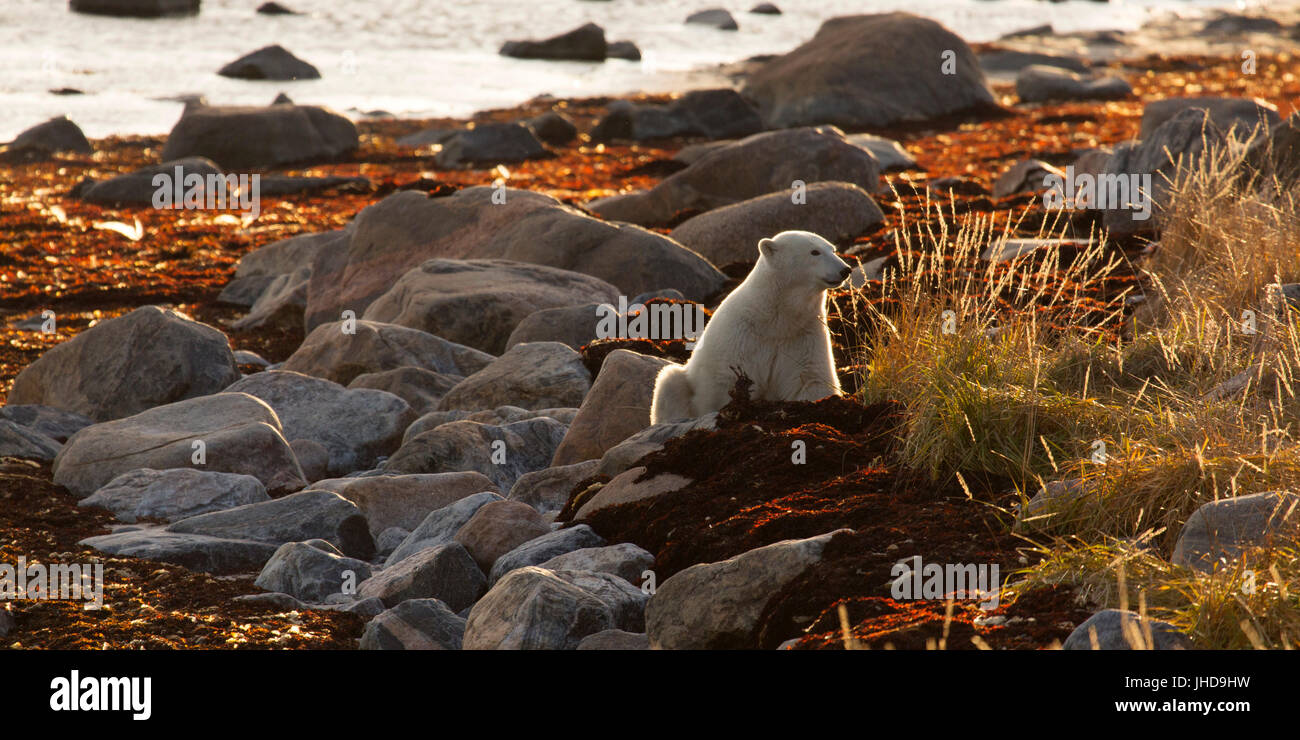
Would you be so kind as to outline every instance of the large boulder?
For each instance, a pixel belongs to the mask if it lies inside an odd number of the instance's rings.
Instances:
[[[269,168],[285,165],[334,160],[357,149],[359,142],[356,127],[349,119],[321,107],[282,104],[264,107],[205,106],[192,109],[184,114],[168,135],[161,158],[168,160],[191,156],[207,157],[225,169],[240,170]]]
[[[79,506],[100,508],[113,512],[120,521],[134,522],[141,518],[161,519],[169,522],[196,515],[269,500],[263,485],[257,478],[247,475],[179,468],[167,470],[138,469],[119,475],[78,503]]]
[[[645,572],[653,567],[654,557],[652,553],[632,543],[620,543],[615,545],[598,547],[587,547],[558,555],[538,564],[538,567],[553,571],[568,570],[611,573],[635,585],[641,584],[645,577]]]
[[[578,483],[595,475],[600,460],[586,460],[582,462],[567,465],[553,466],[537,471],[527,473],[519,478],[509,492],[508,498],[528,504],[543,513],[557,512],[564,508],[568,501],[572,490]]]
[[[156,407],[136,415],[87,427],[72,435],[53,463],[53,482],[69,489],[79,499],[90,495],[117,476],[136,469],[198,468],[209,471],[248,474],[258,479],[273,496],[300,490],[306,482],[293,452],[281,432],[280,423],[274,411],[265,402],[243,393],[221,393]]]
[[[142,529],[89,537],[77,543],[111,555],[152,560],[180,565],[191,570],[221,575],[235,573],[257,572],[274,554],[278,546],[263,542],[170,532],[159,529]]]
[[[0,407],[0,419],[11,422],[17,426],[24,427],[59,442],[64,442],[76,432],[94,423],[92,419],[80,414],[49,406],[34,404],[8,404]]]
[[[400,367],[390,370],[359,375],[348,384],[348,388],[368,388],[386,391],[403,399],[410,405],[413,412],[418,415],[423,415],[436,409],[443,396],[464,378],[460,375],[441,373],[415,367]]]
[[[640,104],[629,101],[616,101],[610,105],[607,113],[591,131],[591,138],[596,141],[626,140],[643,141],[682,136],[701,136],[711,139],[722,139],[749,136],[763,131],[763,121],[754,105],[730,87],[716,89],[692,91],[667,104]]]
[[[324,246],[341,239],[345,241],[350,235],[350,228],[324,232],[302,234],[271,243],[245,255],[237,262],[234,275],[218,297],[219,301],[247,307],[254,305],[267,288],[277,277],[294,273],[306,267],[308,271],[318,251]]]
[[[508,491],[522,474],[547,467],[566,430],[564,425],[548,417],[539,417],[497,426],[469,421],[457,421],[441,425],[407,440],[386,462],[383,469],[390,474],[432,473],[458,471],[477,471],[488,477],[502,491]]]
[[[604,61],[607,54],[607,44],[604,31],[601,27],[593,23],[587,23],[577,28],[544,40],[507,41],[498,52],[504,56],[529,59],[567,60],[588,61]]]
[[[869,194],[857,185],[837,182],[818,182],[797,190],[787,189],[712,210],[687,220],[672,231],[670,236],[718,265],[758,260],[758,241],[786,230],[812,231],[835,244],[845,244],[884,221],[884,214]]]
[[[299,349],[284,362],[282,369],[319,377],[342,384],[350,383],[360,374],[380,372],[403,367],[417,367],[439,373],[467,376],[487,366],[494,358],[487,353],[442,339],[422,331],[380,322],[357,320],[353,322],[335,321],[319,325],[306,337]]]
[[[516,345],[483,369],[468,377],[449,391],[440,401],[440,410],[462,409],[475,411],[496,408],[507,404],[530,410],[580,406],[592,386],[591,377],[579,353],[557,342],[537,342]]]
[[[431,512],[441,509],[476,493],[495,490],[495,485],[487,478],[478,472],[452,472],[448,473],[405,475],[383,475],[330,479],[313,483],[312,489],[334,491],[356,505],[367,519],[372,533],[376,537],[385,530],[394,527],[409,531],[416,530]]]
[[[49,350],[18,375],[9,394],[7,404],[41,404],[79,413],[99,422],[125,417],[164,404],[215,393],[240,378],[227,338],[219,331],[177,312],[146,305],[123,316],[100,323]]]
[[[333,492],[312,490],[298,493],[272,500],[186,518],[168,525],[167,531],[171,532],[267,543],[278,546],[287,542],[300,542],[319,538],[328,542],[350,557],[368,559],[374,555],[374,543],[364,517],[355,505]]]
[[[506,342],[507,349],[523,343],[546,341],[562,343],[575,350],[580,350],[585,345],[598,338],[597,329],[601,316],[600,303],[583,303],[585,304],[544,309],[531,313],[516,325]]]
[[[533,508],[518,502],[502,500],[489,503],[477,510],[471,519],[456,533],[454,540],[464,546],[484,573],[490,573],[497,559],[518,546],[549,533],[550,527],[544,518]]]
[[[1097,650],[1186,650],[1192,647],[1190,638],[1175,626],[1169,623],[1144,617],[1138,613],[1113,609],[1105,609],[1093,615],[1074,629],[1062,645],[1063,650],[1092,650],[1095,637]]]
[[[1084,76],[1070,70],[1046,65],[1029,65],[1018,73],[1015,82],[1017,94],[1022,102],[1040,102],[1053,100],[1106,99],[1124,98],[1132,94],[1132,88],[1124,79],[1114,76]]]
[[[184,157],[144,167],[136,170],[99,181],[86,180],[74,190],[75,195],[88,202],[109,206],[138,205],[155,205],[155,198],[161,187],[155,183],[155,178],[160,175],[166,176],[169,188],[175,183],[200,178],[186,187],[186,191],[193,190],[206,206],[209,201],[216,205],[237,203],[220,168],[211,160],[201,157]],[[174,197],[171,205],[179,206]]]
[[[291,371],[271,370],[250,375],[230,386],[226,392],[249,394],[266,402],[277,413],[285,437],[290,440],[308,439],[324,446],[329,452],[328,474],[341,475],[373,467],[379,457],[388,455],[398,447],[406,427],[416,417],[407,403],[391,393],[369,389],[349,389],[330,381]]]
[[[435,156],[435,163],[438,167],[448,169],[464,166],[477,166],[488,167],[503,163],[509,163],[548,157],[549,153],[531,129],[520,123],[486,123],[456,132],[442,140],[442,148]]]
[[[1265,134],[1276,126],[1281,121],[1277,106],[1260,99],[1208,96],[1194,97],[1172,98],[1150,101],[1144,107],[1138,139],[1144,140],[1151,136],[1163,124],[1189,108],[1198,108],[1206,111],[1210,119],[1218,129],[1226,133],[1231,132],[1239,139],[1246,140],[1257,130]]]
[[[89,14],[145,18],[199,13],[201,0],[70,0],[69,7],[74,12]]]
[[[415,191],[402,191],[364,209],[356,218],[355,231],[343,254],[321,252],[314,264],[306,317],[308,329],[338,319],[345,308],[361,313],[407,272],[433,258],[468,259],[503,259],[565,269],[600,278],[628,295],[670,287],[697,301],[716,293],[726,278],[700,256],[665,237],[636,227],[599,221],[546,195],[529,191],[478,186],[461,190],[451,196],[432,198]]]
[[[58,152],[71,152],[85,154],[92,154],[94,150],[82,131],[77,125],[65,116],[58,116],[23,131],[8,145],[7,152],[20,152],[28,155],[45,156]]]
[[[800,182],[838,181],[857,185],[870,192],[879,189],[880,166],[870,152],[847,141],[841,131],[832,126],[764,132],[710,151],[685,169],[675,173],[647,191],[619,195],[590,202],[588,208],[606,218],[648,225],[665,224],[681,211],[707,211],[794,187]],[[667,281],[660,281],[646,290],[677,286]],[[689,299],[700,299],[683,290]],[[629,296],[641,291],[628,291]]]
[[[304,61],[277,44],[261,48],[223,66],[217,73],[222,76],[241,79],[274,80],[318,79],[321,75],[316,67]]]
[[[498,556],[493,563],[489,572],[489,585],[493,584],[506,574],[518,568],[540,564],[567,553],[586,548],[597,548],[605,545],[605,540],[584,524],[578,526],[555,530],[529,540]],[[503,504],[518,504],[508,501]]]
[[[621,579],[608,573],[554,572],[530,566],[514,570],[501,579],[470,611],[467,622],[464,649],[575,649],[584,637],[613,628],[634,632],[641,632],[645,594]]]
[[[935,21],[902,12],[839,17],[825,21],[811,40],[791,52],[764,64],[748,78],[741,92],[756,101],[769,127],[776,128],[828,124],[856,128],[881,128],[960,113],[997,107],[975,55],[965,41]]]
[[[1243,164],[1252,170],[1251,174],[1262,178],[1263,182],[1271,184],[1275,182],[1280,188],[1287,189],[1300,180],[1300,114],[1292,114],[1286,121],[1274,127],[1269,136],[1258,137],[1251,145]]]
[[[649,412],[653,394],[654,380],[661,368],[668,364],[667,360],[619,349],[606,356],[595,382],[583,400],[578,412],[559,447],[551,464],[555,466],[565,466],[587,460],[598,459],[609,449],[650,425]]]
[[[58,441],[29,427],[22,426],[6,419],[0,419],[0,457],[10,457],[48,462],[52,462],[63,446]]]
[[[363,650],[461,650],[466,621],[436,598],[407,600],[381,613],[367,624],[359,643],[359,648]]]
[[[819,563],[825,546],[838,531],[806,539],[784,541],[755,549],[724,561],[694,565],[661,582],[646,607],[646,631],[653,647],[660,649],[740,649],[757,647],[754,631],[770,599],[786,585]]]
[[[484,491],[463,498],[449,505],[429,513],[425,518],[389,555],[385,562],[385,567],[390,567],[415,554],[424,550],[454,542],[455,534],[484,506],[495,501],[503,501],[502,497],[491,491]]]
[[[360,585],[360,598],[379,597],[388,608],[408,599],[436,598],[458,612],[470,607],[487,590],[486,578],[465,547],[454,542],[421,550],[384,569]]]
[[[619,290],[603,280],[572,271],[535,264],[496,259],[431,259],[406,273],[365,309],[364,318],[419,329],[448,340],[496,354],[505,351],[508,338],[516,326],[531,313],[539,309],[568,306],[585,300],[615,301]]]
[[[1266,547],[1272,544],[1294,547],[1300,540],[1300,495],[1284,491],[1273,491],[1222,499],[1202,505],[1190,516],[1179,534],[1171,560],[1175,564],[1203,571],[1212,571],[1241,557],[1244,551],[1252,547]]]
[[[371,574],[370,564],[305,542],[289,542],[280,546],[262,569],[253,584],[269,592],[286,593],[305,602],[322,603],[335,594],[341,594],[367,580]]]

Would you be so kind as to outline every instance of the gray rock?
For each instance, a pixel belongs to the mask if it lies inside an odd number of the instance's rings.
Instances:
[[[1036,64],[1027,66],[1018,73],[1015,83],[1017,94],[1023,103],[1057,100],[1116,99],[1127,97],[1132,94],[1132,87],[1122,78],[1115,76],[1084,76],[1068,69]]]
[[[882,170],[897,170],[908,169],[917,167],[917,161],[898,141],[865,133],[846,135],[847,140],[852,144],[867,150],[875,157]]]
[[[636,466],[616,475],[583,503],[574,516],[575,520],[585,519],[599,510],[669,494],[689,486],[694,481],[673,473],[660,473],[645,480],[638,481],[641,475],[646,472],[646,467]]]
[[[6,419],[0,419],[0,457],[9,457],[50,462],[57,456],[63,445],[54,439],[28,427],[24,427]]]
[[[410,532],[400,527],[389,527],[382,532],[375,538],[377,555],[386,557],[392,553],[409,536]]]
[[[244,350],[237,350],[233,353],[237,366],[241,367],[246,366],[253,366],[262,369],[269,368],[271,363],[255,352]]]
[[[281,369],[319,377],[346,385],[361,374],[379,372],[408,366],[421,368],[435,372],[467,376],[487,366],[494,359],[491,355],[414,329],[378,322],[355,320],[355,333],[345,335],[346,322],[338,321],[320,325],[308,335],[297,351],[285,361]]]
[[[165,175],[174,182],[197,176],[201,179],[195,191],[205,204],[210,201],[216,204],[232,202],[228,183],[219,167],[211,160],[200,157],[186,157],[173,159],[100,181],[92,181],[79,186],[73,192],[87,202],[110,206],[139,205],[155,205],[154,200],[159,188],[154,182],[156,175]],[[177,167],[181,171],[177,177]]]
[[[437,372],[415,367],[401,367],[390,370],[359,375],[348,384],[347,388],[367,388],[389,392],[405,400],[415,414],[422,415],[436,409],[440,400],[451,388],[464,379],[463,376]]]
[[[294,328],[301,326],[310,283],[311,269],[308,264],[291,273],[282,274],[272,278],[256,301],[251,307],[247,315],[231,323],[231,329],[242,330],[264,327]]]
[[[1255,131],[1261,129],[1264,134],[1278,125],[1281,120],[1277,107],[1257,99],[1210,96],[1160,99],[1148,102],[1144,109],[1138,138],[1144,141],[1150,137],[1165,123],[1189,108],[1204,109],[1217,129],[1225,133],[1231,133],[1239,139],[1245,140]]]
[[[509,492],[508,499],[528,504],[542,513],[557,512],[563,509],[569,499],[570,493],[577,483],[595,475],[599,464],[599,460],[586,460],[581,462],[568,465],[550,467],[525,474],[519,478]]]
[[[636,586],[642,583],[644,573],[653,567],[654,555],[633,543],[620,543],[615,545],[600,547],[587,547],[562,554],[537,564],[541,568],[554,571],[582,571],[608,573],[619,577]]]
[[[1091,633],[1095,631],[1099,650],[1151,649],[1156,650],[1183,650],[1192,648],[1191,639],[1172,624],[1148,618],[1144,623],[1138,613],[1114,609],[1106,609],[1093,615],[1073,630],[1063,645],[1064,650],[1093,650]]]
[[[655,376],[669,361],[625,350],[615,350],[606,357],[596,378],[551,462],[552,466],[563,466],[587,460],[599,459],[608,450],[650,425],[650,412]]]
[[[421,550],[382,570],[360,586],[361,597],[375,597],[381,599],[386,606],[391,607],[407,599],[436,598],[455,611],[470,607],[487,589],[486,579],[474,560],[462,545],[453,542]]]
[[[415,328],[454,342],[495,354],[503,353],[511,332],[529,314],[539,309],[567,306],[593,299],[601,302],[616,301],[618,290],[602,280],[579,273],[541,265],[503,260],[464,260],[432,259],[407,272],[367,308],[362,318]]]
[[[305,602],[320,603],[333,594],[344,593],[346,588],[354,588],[371,577],[371,566],[366,562],[329,553],[303,542],[289,542],[280,546],[259,573],[253,584],[268,591],[287,593]]]
[[[709,26],[721,30],[738,30],[738,26],[733,16],[727,10],[720,8],[714,8],[695,12],[688,16],[685,22],[689,24]]]
[[[768,2],[764,2],[758,4],[751,8],[748,12],[752,14],[775,15],[781,15],[782,13],[778,6]]]
[[[645,596],[621,579],[608,574],[584,574],[565,571],[557,573],[534,567],[526,567],[512,571],[499,581],[471,610],[466,624],[465,649],[575,649],[584,637],[610,629],[639,631]]]
[[[569,117],[555,110],[550,110],[525,122],[539,140],[545,143],[555,145],[564,145],[572,141],[577,137],[578,131],[577,127]]]
[[[593,23],[587,23],[572,30],[544,40],[507,41],[498,52],[504,56],[528,59],[568,60],[585,61],[604,61],[607,55],[607,44],[604,31],[600,26]]]
[[[187,111],[169,133],[162,155],[164,161],[193,156],[207,157],[222,167],[237,171],[332,160],[356,150],[360,142],[355,125],[345,117],[321,107],[282,104],[263,107],[204,106]]]
[[[587,525],[583,524],[572,527],[552,531],[524,542],[496,558],[491,567],[488,578],[489,585],[494,584],[507,573],[518,568],[541,564],[566,553],[587,548],[597,548],[605,545],[605,540]],[[586,570],[581,568],[567,568],[571,570]],[[553,570],[566,568],[549,568]]]
[[[277,277],[293,274],[305,267],[310,273],[310,267],[319,251],[327,245],[342,240],[345,244],[350,235],[348,228],[325,232],[302,234],[275,242],[244,255],[238,262],[233,278],[223,289],[218,298],[221,302],[251,307]]]
[[[787,540],[753,550],[720,562],[694,565],[673,575],[659,585],[646,607],[646,631],[654,648],[661,649],[732,649],[756,647],[754,629],[769,600],[784,586],[819,563],[825,546],[835,534],[849,530],[837,531],[802,540]]]
[[[360,641],[359,648],[365,650],[461,650],[466,621],[437,599],[414,599],[405,601],[377,616],[367,624]]]
[[[672,422],[667,422],[651,426],[633,435],[611,448],[602,456],[596,474],[613,477],[633,466],[635,462],[650,453],[663,448],[665,442],[669,439],[683,435],[695,429],[711,429],[716,428],[717,413],[715,412],[698,418]]]
[[[81,429],[94,423],[90,418],[78,413],[66,411],[55,407],[35,404],[17,405],[11,404],[0,407],[0,418],[31,430],[59,442],[66,442],[70,436]]]
[[[194,534],[186,534],[154,529],[143,529],[90,537],[77,543],[113,555],[160,561],[183,566],[191,570],[216,574],[242,573],[259,570],[274,554],[277,545],[267,543]]]
[[[88,14],[145,18],[199,13],[200,0],[70,0],[69,5],[71,11]]]
[[[1029,52],[1011,49],[994,48],[977,55],[981,68],[987,73],[1014,73],[1035,65],[1055,67],[1079,73],[1087,72],[1090,66],[1088,61],[1076,56],[1066,56],[1037,52]]]
[[[477,471],[489,477],[500,491],[508,491],[522,474],[547,467],[566,430],[565,425],[546,417],[538,417],[499,426],[492,426],[469,421],[458,421],[445,424],[407,440],[384,464],[385,473],[393,474],[432,473],[463,471]]]
[[[555,342],[534,342],[514,346],[486,367],[457,384],[440,400],[440,410],[486,410],[509,404],[527,409],[579,407],[591,386],[591,376],[579,354],[565,345]]]
[[[170,524],[167,528],[169,532],[262,542],[274,545],[320,538],[338,547],[342,553],[354,558],[369,559],[374,555],[374,544],[365,519],[355,505],[335,493],[327,491],[304,491],[299,493],[268,501],[190,517]]]
[[[311,488],[332,491],[346,498],[358,507],[369,523],[372,534],[377,537],[385,530],[396,527],[412,531],[423,522],[429,513],[450,505],[468,496],[485,491],[497,492],[490,479],[476,472],[450,472],[448,473],[404,475],[381,475],[359,478],[344,478],[318,481]]]
[[[477,411],[462,410],[432,411],[422,416],[409,426],[404,436],[403,444],[422,433],[454,421],[468,421],[497,426],[534,418],[547,417],[555,420],[566,426],[572,422],[578,410],[574,408],[551,408],[530,410],[511,405]]]
[[[483,492],[466,497],[450,505],[434,511],[427,515],[422,523],[390,554],[385,563],[385,567],[391,567],[408,557],[423,550],[454,542],[455,535],[474,515],[483,506],[494,501],[503,501],[502,497],[492,492]]]
[[[303,472],[305,480],[309,482],[319,481],[329,476],[330,456],[330,451],[320,442],[310,439],[296,439],[290,441],[290,446]]]
[[[1237,559],[1250,547],[1264,547],[1274,543],[1293,546],[1300,538],[1300,495],[1284,491],[1274,491],[1222,499],[1201,505],[1188,519],[1180,532],[1171,560],[1174,564],[1209,572]]]
[[[1039,192],[1046,189],[1045,178],[1049,175],[1054,175],[1060,177],[1064,183],[1065,173],[1060,169],[1040,160],[1034,159],[1025,159],[1015,164],[1005,172],[995,181],[992,193],[994,198],[1003,198],[1019,192]]]
[[[550,526],[537,511],[526,505],[516,502],[503,500],[488,503],[477,510],[473,516],[455,533],[454,540],[464,546],[484,573],[490,573],[497,559],[520,545],[550,533]]]
[[[389,454],[399,447],[403,432],[416,417],[406,402],[393,394],[373,389],[348,389],[334,382],[291,371],[279,370],[256,373],[235,383],[225,390],[234,393],[246,393],[265,401],[278,415],[286,438],[312,440],[324,446],[329,452],[328,472],[333,475],[341,475],[374,466],[378,458]]]
[[[718,265],[758,260],[758,241],[784,230],[801,230],[815,232],[835,244],[847,244],[884,220],[883,213],[869,194],[857,185],[837,182],[818,182],[798,190],[787,189],[712,210],[689,219],[673,230],[670,236]]]
[[[261,48],[223,66],[217,73],[222,76],[241,79],[272,80],[319,79],[321,76],[317,68],[297,57],[287,50],[277,44]]]
[[[146,305],[120,317],[101,322],[49,350],[19,373],[9,394],[7,404],[42,404],[82,414],[96,421],[119,419],[164,404],[216,393],[240,377],[226,337],[218,330],[173,311]]]
[[[306,609],[307,605],[287,593],[271,592],[248,594],[234,597],[233,601],[241,603],[247,603],[285,611],[300,611]]]
[[[221,393],[159,406],[129,417],[87,427],[72,435],[53,463],[53,483],[66,487],[80,499],[88,496],[118,475],[138,468],[164,469],[200,467],[208,471],[254,475],[272,496],[297,491],[306,483],[292,449],[282,435],[279,421],[272,409],[260,400],[242,393]]]
[[[620,651],[637,650],[650,650],[649,637],[643,633],[633,633],[615,629],[611,629],[596,633],[583,638],[577,646],[576,650],[616,650]]]
[[[503,163],[517,162],[548,157],[550,153],[529,127],[519,123],[487,123],[459,131],[442,142],[442,147],[435,156],[435,163],[439,168],[448,169],[466,166],[473,167],[488,167]]]
[[[58,116],[23,131],[8,145],[8,151],[43,156],[59,152],[72,152],[90,155],[94,150],[80,128],[65,116]]]
[[[161,519],[170,522],[196,515],[270,500],[262,483],[254,476],[179,468],[166,470],[138,469],[119,475],[88,497],[81,500],[78,506],[100,508],[113,512],[120,521],[134,522],[141,518]]]
[[[901,123],[927,120],[961,112],[993,109],[996,103],[973,52],[961,38],[934,21],[905,12],[832,18],[823,23],[813,38],[802,46],[763,65],[748,78],[741,92],[757,101],[769,128],[830,124],[855,128],[884,128]],[[945,74],[944,61],[952,60],[952,74]]]
[[[748,136],[761,132],[763,128],[762,118],[752,103],[730,88],[691,91],[667,104],[634,103],[626,100],[616,101],[609,106],[607,114],[593,128],[590,135],[593,141],[608,141],[619,140],[648,141],[674,137],[701,136],[713,139],[722,139]]]
[[[607,49],[607,58],[611,58],[638,61],[642,60],[642,55],[640,49],[634,42],[626,40],[609,42]]]
[[[586,303],[579,305],[549,308],[536,311],[530,314],[517,324],[505,343],[505,348],[509,349],[520,344],[534,342],[558,342],[578,351],[584,346],[597,338],[597,326],[600,320],[599,303]]]

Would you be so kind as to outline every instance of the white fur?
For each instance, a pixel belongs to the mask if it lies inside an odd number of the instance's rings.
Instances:
[[[668,364],[657,374],[650,415],[652,424],[699,416],[718,410],[729,402],[729,392],[737,379],[732,367],[743,371],[753,382],[751,397],[758,400],[815,400],[840,393],[826,320],[826,290],[842,283],[849,274],[849,266],[835,255],[834,246],[820,236],[807,231],[787,231],[759,242],[759,259],[746,279],[720,304],[699,339],[686,365]]]

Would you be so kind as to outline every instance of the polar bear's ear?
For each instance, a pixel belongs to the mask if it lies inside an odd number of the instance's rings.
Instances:
[[[771,258],[776,250],[776,242],[770,238],[764,238],[759,241],[758,246],[760,255]]]

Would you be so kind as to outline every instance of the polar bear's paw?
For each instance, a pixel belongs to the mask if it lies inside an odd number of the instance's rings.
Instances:
[[[656,377],[650,412],[651,425],[692,417],[694,392],[684,366],[675,364],[665,365]]]

